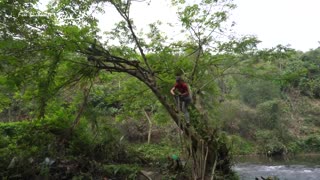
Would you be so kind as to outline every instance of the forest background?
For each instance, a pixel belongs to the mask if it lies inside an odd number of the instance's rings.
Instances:
[[[177,9],[177,16],[180,21],[182,39],[173,39],[160,30],[162,22],[149,23],[147,30],[141,31],[135,27],[130,15],[130,6],[137,1],[71,1],[65,0],[51,2],[45,12],[36,8],[37,1],[1,1],[0,80],[0,134],[0,176],[4,178],[39,177],[64,178],[108,177],[136,179],[142,170],[150,166],[161,171],[163,176],[170,178],[186,176],[201,176],[205,172],[187,171],[178,174],[167,169],[168,156],[175,154],[179,155],[188,168],[207,166],[217,171],[216,178],[233,174],[224,168],[233,164],[228,161],[219,162],[235,155],[259,154],[266,155],[285,155],[301,153],[318,153],[320,149],[319,127],[320,93],[320,47],[303,52],[281,45],[267,49],[258,49],[259,40],[252,36],[236,37],[230,29],[235,25],[228,21],[229,14],[235,7],[232,1],[225,0],[217,1],[204,0],[193,3],[182,1],[171,1]],[[184,127],[184,118],[174,111],[174,100],[169,91],[174,84],[176,76],[182,76],[190,86],[194,102],[191,108],[191,129]],[[102,36],[94,13],[103,13],[104,5],[114,7],[123,19]],[[209,150],[214,145],[216,155],[211,155],[214,161],[202,166],[206,152],[196,157],[189,150],[198,149],[202,139]]]

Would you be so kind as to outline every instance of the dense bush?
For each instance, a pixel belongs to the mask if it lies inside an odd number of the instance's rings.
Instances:
[[[26,178],[33,178],[41,176],[56,178],[70,178],[85,173],[89,178],[91,173],[98,174],[101,163],[130,162],[130,157],[126,154],[124,145],[118,142],[120,138],[116,130],[110,127],[103,125],[98,129],[92,131],[83,119],[76,129],[70,130],[71,120],[58,118],[54,119],[47,118],[43,120],[6,123],[0,123],[0,177],[5,178],[21,177]]]
[[[255,149],[254,150],[254,145],[250,142],[238,136],[234,135],[229,137],[231,138],[231,143],[232,144],[231,149],[234,154],[241,155],[245,155],[254,153]]]
[[[311,135],[309,136],[302,141],[303,143],[299,144],[306,150],[304,151],[311,152],[320,152],[320,139],[319,135]]]
[[[265,131],[257,131],[256,134],[256,141],[259,143],[258,150],[261,153],[272,155],[282,155],[286,153],[287,153],[287,149],[284,143],[282,143],[281,139],[279,139],[276,135],[274,131],[267,130]]]
[[[262,79],[258,79],[254,80],[255,79],[251,80],[241,80],[239,81],[237,86],[238,86],[240,98],[243,102],[252,107],[256,107],[259,104],[273,99],[280,98],[280,87],[274,83],[270,81],[267,81]]]
[[[142,157],[142,158],[151,163],[153,163],[162,164],[167,162],[167,157],[172,155],[174,154],[179,155],[181,149],[178,149],[181,147],[172,147],[165,144],[142,144],[138,145],[132,145],[130,149],[132,150],[130,151],[136,152],[138,156]]]
[[[221,118],[222,126],[223,130],[231,134],[238,134],[242,137],[246,138],[247,139],[252,139],[255,129],[254,125],[256,121],[256,111],[253,109],[245,105],[238,101],[227,101],[222,104],[220,109],[221,115],[220,120]]]
[[[259,128],[266,129],[273,129],[279,126],[281,122],[279,121],[282,119],[280,119],[282,112],[281,105],[279,100],[269,100],[271,101],[266,101],[258,105],[257,106],[257,119],[258,123],[257,124]]]

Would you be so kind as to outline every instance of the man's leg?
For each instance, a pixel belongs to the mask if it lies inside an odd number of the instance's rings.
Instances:
[[[188,106],[190,102],[188,101],[188,97],[184,97],[186,98],[183,98],[182,103],[182,112],[184,113],[186,122],[189,124],[190,122],[190,118],[188,110]]]

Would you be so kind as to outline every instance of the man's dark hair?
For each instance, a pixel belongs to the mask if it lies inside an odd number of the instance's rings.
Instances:
[[[180,77],[176,77],[176,82],[183,82],[183,79],[179,76]]]

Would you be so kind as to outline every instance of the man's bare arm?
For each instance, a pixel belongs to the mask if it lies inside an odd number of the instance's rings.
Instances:
[[[174,90],[177,88],[173,87],[170,91],[172,95],[175,95]]]

